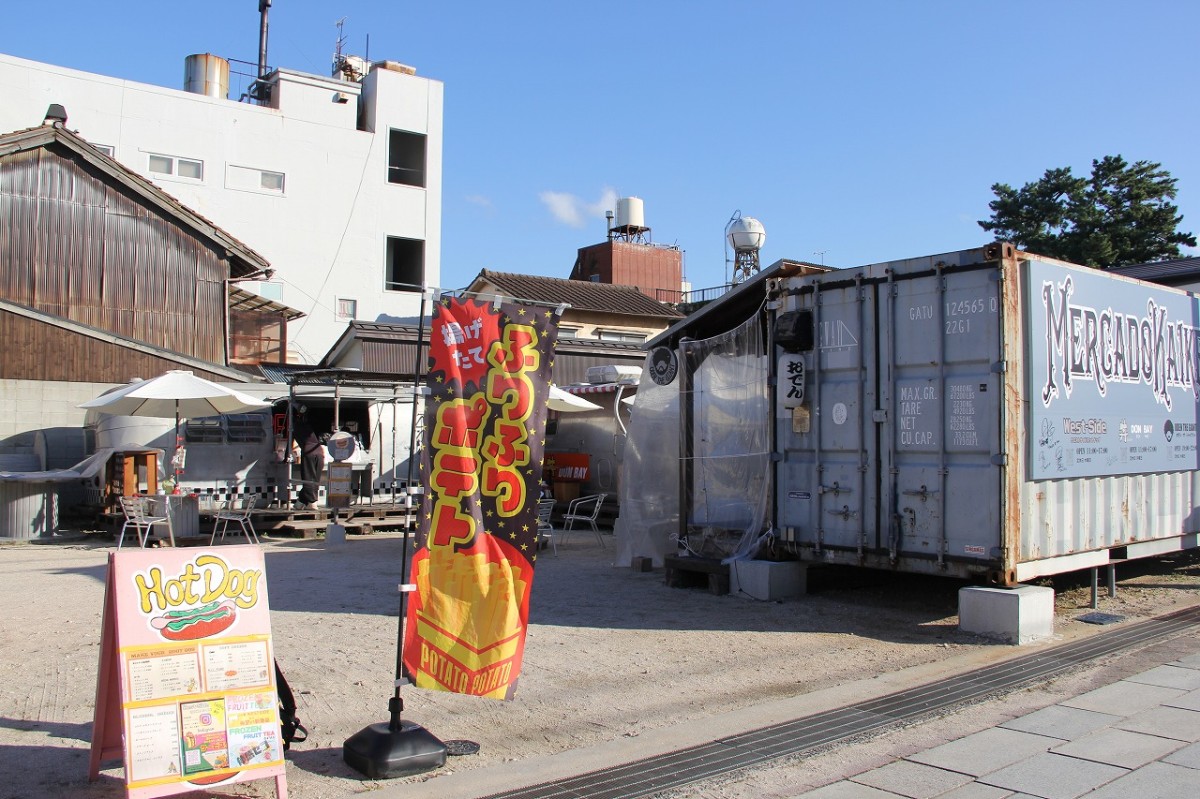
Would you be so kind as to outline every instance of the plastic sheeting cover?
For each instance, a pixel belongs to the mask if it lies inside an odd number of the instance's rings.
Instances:
[[[621,513],[616,526],[617,566],[630,566],[633,557],[650,557],[655,565],[661,565],[665,556],[682,552],[712,558],[753,557],[763,536],[770,491],[770,411],[762,313],[758,312],[733,331],[705,340],[683,342],[680,354],[680,374],[672,384],[659,387],[648,374],[649,358],[645,364],[629,432],[620,497]],[[679,536],[681,452],[680,439],[680,402],[690,400],[692,409],[690,498],[685,538]],[[684,374],[690,375],[691,397],[680,396],[687,382]]]

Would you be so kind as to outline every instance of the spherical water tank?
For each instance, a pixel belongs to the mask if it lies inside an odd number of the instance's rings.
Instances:
[[[185,58],[185,91],[221,99],[228,99],[230,67],[228,60],[212,54],[193,54]]]
[[[728,241],[736,251],[752,251],[761,249],[765,241],[765,228],[756,218],[743,216],[736,219],[731,225],[728,232]]]
[[[643,201],[636,197],[618,198],[616,216],[616,227],[619,229],[628,227],[633,228],[645,228]]]

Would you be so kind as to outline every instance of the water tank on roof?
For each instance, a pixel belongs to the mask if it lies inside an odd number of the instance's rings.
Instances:
[[[617,203],[616,220],[617,229],[635,228],[644,229],[645,225],[643,201],[636,197],[620,198]]]
[[[765,242],[765,228],[758,220],[752,217],[742,216],[732,222],[729,228],[728,239],[732,247],[738,252],[747,252],[760,250]]]
[[[218,56],[206,53],[189,55],[185,60],[185,91],[221,99],[228,99],[230,67],[227,60]]]

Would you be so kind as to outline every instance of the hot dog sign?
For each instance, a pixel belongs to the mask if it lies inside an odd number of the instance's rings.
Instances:
[[[168,575],[162,566],[154,565],[132,575],[139,599],[139,608],[147,617],[150,627],[167,640],[197,640],[219,635],[231,629],[236,623],[239,610],[249,610],[257,605],[262,569],[238,569],[216,554],[204,553],[184,565],[179,574]]]
[[[101,760],[121,757],[125,764],[127,795],[133,799],[156,797],[195,790],[195,786],[276,777],[278,794],[287,795],[274,674],[264,557],[259,546],[241,545],[207,549],[157,549],[114,552],[110,555],[101,645],[102,649],[90,775],[97,777]]]

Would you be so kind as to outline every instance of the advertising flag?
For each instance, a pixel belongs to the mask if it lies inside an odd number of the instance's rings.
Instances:
[[[553,353],[558,331],[558,317],[553,309],[445,298],[436,305],[431,324],[428,384],[421,468],[423,491],[418,537],[410,572],[416,588],[408,603],[403,663],[408,677],[418,687],[503,699],[512,698],[520,670],[538,540],[536,520]]]

